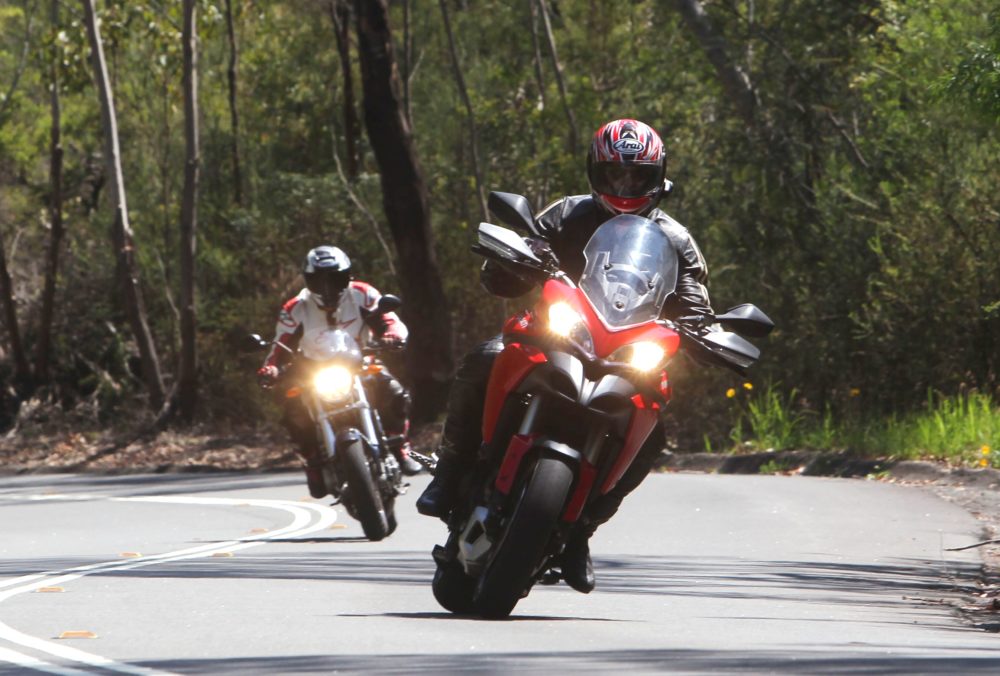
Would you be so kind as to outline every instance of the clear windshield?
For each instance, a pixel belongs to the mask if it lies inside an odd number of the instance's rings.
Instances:
[[[659,225],[648,219],[633,215],[619,215],[602,224],[595,232],[584,249],[586,266],[578,284],[610,327],[621,327],[643,323],[658,318],[665,299],[675,290],[678,268],[677,254],[667,235]]]
[[[360,348],[354,338],[345,330],[328,328],[320,330],[307,331],[303,336],[300,342],[300,350],[307,359],[321,362],[339,358],[351,361],[360,360],[361,356]]]

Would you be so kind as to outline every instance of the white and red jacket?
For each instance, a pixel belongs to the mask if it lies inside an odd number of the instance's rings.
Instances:
[[[312,292],[305,288],[283,305],[277,324],[275,342],[279,342],[294,351],[303,337],[332,328],[344,329],[363,347],[374,339],[373,331],[364,320],[377,308],[381,293],[374,287],[364,282],[352,281],[342,293],[336,311],[332,313],[320,306]],[[408,335],[408,329],[394,312],[383,315],[386,328],[381,337],[392,337],[403,342]],[[264,366],[278,366],[283,360],[282,355],[289,353],[275,344],[265,359]]]

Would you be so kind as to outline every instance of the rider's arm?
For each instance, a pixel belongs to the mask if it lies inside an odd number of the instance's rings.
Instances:
[[[274,342],[264,361],[263,367],[273,366],[278,367],[288,362],[288,357],[297,347],[302,334],[302,327],[304,308],[304,301],[303,294],[301,293],[285,303],[280,312],[276,326]]]
[[[535,287],[535,281],[524,278],[513,271],[506,268],[498,261],[487,260],[481,268],[480,279],[482,286],[491,294],[505,298],[516,298],[529,292]]]
[[[367,320],[378,307],[378,303],[382,295],[374,286],[360,281],[351,281],[351,289],[357,300],[362,314],[366,319],[366,323],[372,331],[376,338],[382,339],[387,338],[404,343],[408,336],[408,328],[394,312],[387,313],[381,316],[379,321],[374,325]]]
[[[666,216],[670,222],[666,228],[669,236],[677,252],[679,260],[679,267],[677,285],[674,293],[666,301],[662,314],[666,318],[694,315],[708,315],[713,313],[707,287],[708,277],[708,267],[704,257],[694,239],[688,230],[672,219]],[[658,217],[657,222],[663,222]]]

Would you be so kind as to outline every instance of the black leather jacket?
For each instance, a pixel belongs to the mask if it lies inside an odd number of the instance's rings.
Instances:
[[[575,283],[579,280],[585,266],[583,250],[595,230],[613,216],[588,195],[565,197],[551,204],[536,217],[536,226],[542,238],[547,241],[558,258],[562,269]],[[666,301],[662,316],[669,319],[687,315],[713,313],[706,286],[708,275],[707,264],[697,245],[687,229],[660,209],[655,207],[646,217],[661,225],[676,249],[679,261],[678,281],[675,291]],[[482,269],[481,280],[486,290],[495,295],[508,298],[518,297],[530,291],[534,284],[519,277],[495,262],[487,260]]]

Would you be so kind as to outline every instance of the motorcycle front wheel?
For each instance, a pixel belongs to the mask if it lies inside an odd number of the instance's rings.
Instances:
[[[385,538],[391,531],[381,497],[373,479],[362,442],[358,440],[347,444],[339,452],[343,475],[347,483],[348,497],[361,524],[365,535],[369,540],[378,541]]]
[[[541,458],[536,463],[529,478],[525,482],[513,513],[508,522],[493,558],[480,578],[473,601],[477,613],[487,618],[503,618],[508,616],[530,586],[542,560],[547,546],[562,514],[574,480],[574,472],[565,462],[552,458]]]

